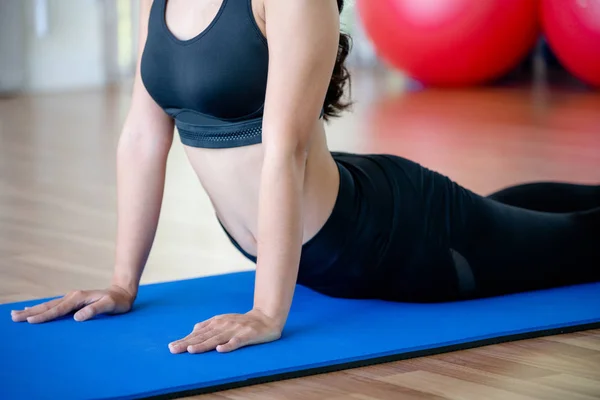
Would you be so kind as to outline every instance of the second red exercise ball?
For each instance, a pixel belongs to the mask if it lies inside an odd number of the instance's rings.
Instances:
[[[542,0],[541,12],[544,32],[548,42],[554,53],[566,69],[579,78],[591,85],[600,87],[600,0]]]
[[[413,78],[427,85],[442,86],[460,86],[484,83],[503,76],[520,63],[534,46],[539,34],[539,0],[359,0],[357,6],[362,23],[378,54],[391,65],[403,71]]]

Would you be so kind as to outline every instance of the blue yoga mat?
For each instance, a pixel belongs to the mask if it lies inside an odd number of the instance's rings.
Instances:
[[[244,272],[217,276],[142,286],[133,313],[77,323],[69,317],[50,323],[35,325],[11,322],[10,310],[38,304],[40,300],[0,306],[0,399],[117,399],[158,397],[169,398],[282,379],[512,340],[590,328],[600,325],[600,283],[575,286],[481,300],[438,304],[402,304],[379,301],[347,300],[330,298],[298,286],[288,323],[280,340],[223,354],[215,352],[195,355],[186,354],[172,355],[167,348],[168,343],[187,335],[195,323],[223,313],[246,312],[253,302],[254,272]]]

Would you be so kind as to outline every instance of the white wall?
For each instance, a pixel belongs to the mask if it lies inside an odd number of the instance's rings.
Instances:
[[[102,0],[47,0],[49,29],[47,34],[42,37],[36,37],[34,0],[24,0],[26,33],[25,37],[27,73],[26,83],[24,89],[28,91],[59,91],[101,86],[106,80],[104,53],[103,11]]]
[[[22,0],[0,0],[0,93],[15,92],[21,90],[25,84],[26,77],[25,30],[22,23],[24,17]]]

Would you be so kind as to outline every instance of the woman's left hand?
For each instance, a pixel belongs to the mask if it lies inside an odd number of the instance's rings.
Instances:
[[[195,325],[193,330],[188,336],[169,344],[170,351],[174,354],[186,352],[191,353],[201,353],[214,350],[221,352],[229,352],[245,346],[274,341],[281,337],[282,328],[278,322],[256,309],[244,314],[226,314],[217,316]]]

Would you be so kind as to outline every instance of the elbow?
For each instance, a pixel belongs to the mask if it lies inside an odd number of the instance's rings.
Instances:
[[[303,176],[308,159],[308,146],[300,143],[296,144],[292,144],[279,146],[269,146],[265,150],[263,167],[272,170],[282,172],[291,168],[295,172],[294,175]]]
[[[299,142],[294,144],[294,145],[289,153],[290,157],[291,157],[295,164],[305,166],[308,160],[309,148],[308,143],[303,142]]]
[[[280,131],[279,134],[267,135],[268,139],[264,141],[264,152],[265,162],[272,162],[279,164],[282,162],[288,162],[292,161],[295,166],[301,166],[303,169],[307,162],[310,148],[310,141],[308,135],[296,134],[285,134]]]

